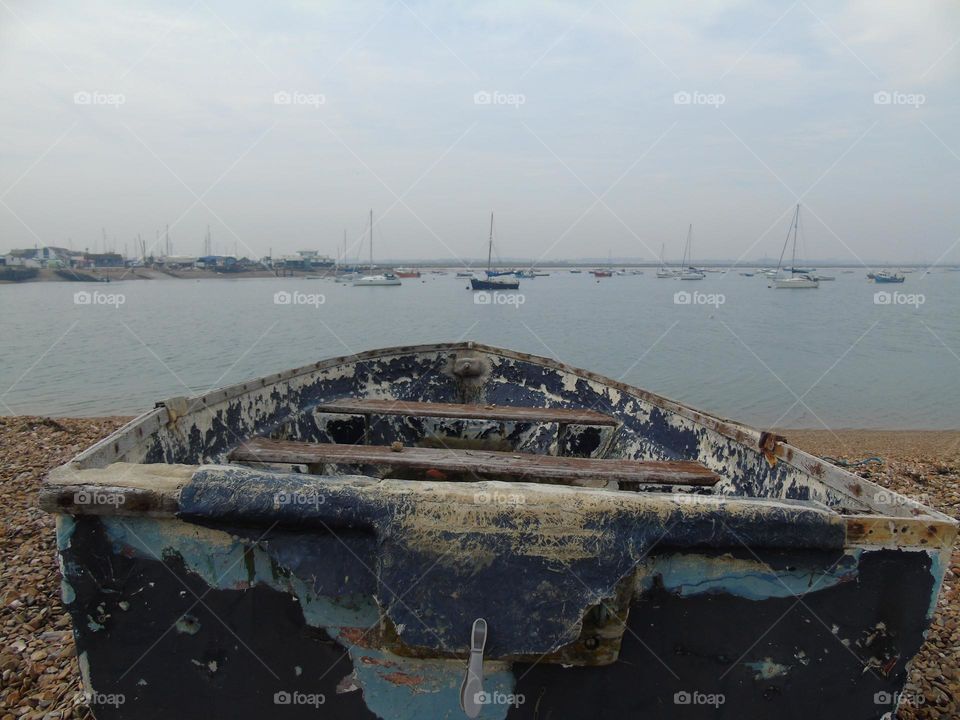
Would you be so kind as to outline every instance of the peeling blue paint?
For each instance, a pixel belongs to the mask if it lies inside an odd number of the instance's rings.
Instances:
[[[860,549],[847,551],[844,557],[825,573],[818,569],[796,568],[775,570],[768,565],[757,560],[735,560],[727,556],[713,557],[698,555],[677,554],[658,557],[649,562],[641,578],[641,588],[649,589],[658,575],[664,587],[683,596],[693,596],[706,593],[724,593],[753,600],[763,600],[773,597],[801,596],[809,592],[823,590],[856,577]]]

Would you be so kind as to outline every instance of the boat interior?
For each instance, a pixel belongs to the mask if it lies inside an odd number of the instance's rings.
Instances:
[[[573,486],[607,491],[786,501],[815,506],[846,516],[896,517],[950,522],[948,517],[796,448],[774,432],[763,432],[702,412],[650,392],[549,359],[468,342],[377,350],[323,361],[196,396],[171,398],[75,459],[72,469],[102,468],[112,463],[229,464],[271,472],[303,473],[321,478],[360,475],[376,478],[446,482],[500,481]]]

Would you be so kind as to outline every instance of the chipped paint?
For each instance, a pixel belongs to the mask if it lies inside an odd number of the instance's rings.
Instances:
[[[251,608],[272,607],[270,630],[260,647],[279,656],[285,682],[295,686],[315,676],[318,656],[344,664],[324,682],[334,716],[398,718],[460,718],[459,693],[470,624],[478,616],[491,623],[485,668],[488,691],[537,697],[516,715],[585,717],[600,703],[618,716],[637,717],[673,682],[632,639],[642,636],[685,677],[702,671],[703,657],[752,657],[744,640],[770,628],[796,596],[838,622],[824,634],[792,614],[770,631],[789,659],[773,653],[737,668],[721,690],[745,713],[783,712],[807,706],[823,687],[823,673],[844,672],[852,654],[880,674],[861,677],[857,690],[816,699],[852,716],[870,714],[873,690],[902,687],[905,663],[917,650],[945,571],[942,554],[956,533],[955,522],[916,504],[901,523],[870,504],[874,485],[779,441],[765,444],[760,433],[613,380],[542,358],[468,343],[392,349],[330,360],[189,398],[174,398],[83,453],[51,478],[45,507],[56,511],[64,602],[73,616],[85,687],[91,691],[91,663],[99,685],[119,684],[131,699],[130,713],[141,693],[155,707],[177,700],[167,683],[192,683],[193,696],[183,715],[204,718],[227,697],[244,697],[240,715],[264,716],[246,685],[255,673],[261,691],[271,682],[216,621],[186,616],[194,591],[257,635],[261,628]],[[315,442],[464,443],[465,447],[505,447],[519,452],[700,462],[722,478],[711,490],[649,486],[628,491],[547,486],[528,483],[417,482],[349,476],[369,469],[302,466],[255,470],[220,465],[242,439],[256,435]],[[367,426],[359,416],[321,412],[317,406],[348,397],[593,409],[616,419],[614,430],[541,423],[376,416]],[[115,637],[140,638],[137,622],[176,627],[132,677],[121,678],[116,651],[147,648],[118,648]],[[96,511],[69,505],[80,474],[128,505]],[[275,494],[322,493],[325,501],[314,506],[277,506]],[[748,671],[756,681],[794,694],[757,697]],[[524,499],[502,504],[477,501],[478,493]],[[508,706],[487,706],[480,717],[506,717]],[[829,653],[820,645],[839,641],[850,651]]]
[[[790,670],[792,666],[776,663],[770,657],[766,657],[762,661],[743,663],[748,667],[754,671],[756,680],[768,680],[779,677],[785,676]]]

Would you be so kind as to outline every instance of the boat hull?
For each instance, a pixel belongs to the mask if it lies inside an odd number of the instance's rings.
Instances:
[[[903,689],[908,663],[923,642],[956,533],[956,522],[764,434],[599,375],[522,353],[461,343],[375,351],[321,362],[192,398],[171,398],[50,475],[41,497],[43,508],[56,513],[65,607],[71,616],[85,684],[97,718],[303,717],[416,719],[465,717],[458,704],[472,621],[481,616],[489,623],[483,687],[493,701],[481,717],[567,718],[673,717],[701,708],[705,716],[807,718],[823,714],[873,718],[896,709],[876,702]],[[699,461],[722,476],[709,494],[656,485],[641,492],[495,481],[403,480],[375,468],[289,470],[224,464],[232,450],[256,434],[302,441],[413,445],[423,434],[474,442],[509,441],[519,452]],[[606,431],[581,426],[562,433],[550,424],[377,416],[374,422],[320,409],[324,402],[361,398],[600,410],[619,423]]]
[[[471,288],[474,290],[510,290],[519,288],[519,279],[510,279],[505,276],[497,276],[503,279],[487,279],[471,278]]]
[[[775,289],[815,289],[819,287],[819,281],[805,278],[790,278],[786,279],[774,279],[772,285]]]
[[[361,277],[353,281],[353,286],[399,286],[403,284],[399,278],[400,277],[379,275],[377,276],[371,276]]]

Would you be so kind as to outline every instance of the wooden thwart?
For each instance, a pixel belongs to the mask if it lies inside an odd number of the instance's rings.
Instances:
[[[341,401],[320,404],[316,408],[317,412],[368,415],[374,414],[447,418],[479,419],[499,421],[530,422],[615,426],[619,423],[611,416],[589,409],[533,407],[400,401],[383,399],[346,399]]]
[[[250,463],[305,464],[309,466],[336,465],[372,465],[387,468],[381,475],[406,479],[464,480],[491,479],[553,483],[605,488],[611,480],[626,485],[647,484],[714,486],[720,477],[700,463],[685,461],[646,461],[566,457],[503,452],[404,447],[399,453],[386,446],[322,444],[255,438],[236,449],[229,455],[229,460]]]

